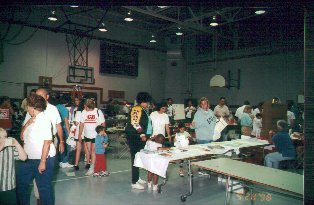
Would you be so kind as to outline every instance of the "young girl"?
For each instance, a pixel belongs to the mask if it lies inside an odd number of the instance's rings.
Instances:
[[[147,141],[145,146],[144,149],[146,149],[150,151],[156,151],[161,148],[165,140],[165,138],[162,134],[158,134],[153,140],[149,140]],[[152,187],[153,192],[158,190],[158,175],[157,175],[153,173],[148,171],[147,178],[148,176],[148,188]],[[152,182],[152,177],[153,179],[153,185]]]
[[[179,132],[175,134],[174,143],[175,147],[181,148],[186,147],[189,145],[189,140],[191,139],[191,135],[187,132],[185,131],[185,127],[183,123],[179,123],[178,126]],[[183,160],[180,161],[180,166],[179,175],[182,177],[184,177],[183,166]]]
[[[101,176],[99,177],[105,176],[109,176],[110,174],[107,170],[106,157],[105,150],[108,146],[108,137],[105,131],[105,127],[100,125],[96,127],[96,129],[97,135],[95,139],[95,152],[96,158],[94,172],[93,176]]]
[[[262,125],[262,115],[261,113],[257,113],[254,118],[253,121],[253,129],[251,135],[257,137],[255,138],[260,138],[260,136]]]
[[[95,103],[93,99],[87,99],[85,103],[85,110],[82,111],[80,122],[79,132],[78,139],[81,143],[82,139],[82,135],[83,131],[84,128],[84,141],[86,144],[87,148],[86,152],[87,166],[89,166],[89,169],[85,175],[89,176],[93,174],[94,173],[95,155],[95,139],[97,135],[95,128],[99,125],[105,126],[105,120],[102,111],[97,108],[96,109]],[[91,165],[87,164],[91,161]]]

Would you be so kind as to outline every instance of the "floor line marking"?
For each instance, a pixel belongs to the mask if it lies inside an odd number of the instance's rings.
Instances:
[[[51,182],[59,182],[72,180],[76,179],[87,178],[92,176],[82,176],[80,177],[74,177],[66,179],[54,180]],[[110,174],[114,174],[118,173],[127,172],[131,170],[122,170],[120,171],[110,172]]]

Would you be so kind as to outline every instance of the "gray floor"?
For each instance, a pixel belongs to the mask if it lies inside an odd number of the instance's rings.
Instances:
[[[194,187],[194,192],[185,202],[181,202],[180,198],[181,194],[187,193],[189,185],[187,176],[183,177],[178,176],[178,164],[170,164],[168,171],[169,179],[163,188],[161,193],[154,192],[150,190],[131,190],[131,184],[130,159],[128,155],[117,160],[117,155],[109,153],[107,157],[108,164],[107,165],[111,175],[107,177],[97,178],[84,176],[85,171],[83,161],[80,165],[80,170],[75,172],[73,169],[56,169],[56,178],[54,182],[56,205],[70,204],[81,205],[89,204],[94,205],[98,204],[123,205],[127,204],[134,205],[148,205],[171,204],[199,205],[210,204],[218,205],[224,204],[225,190],[225,186],[217,183],[217,176],[212,175],[211,178],[204,176],[198,176],[196,169],[193,179]],[[259,205],[272,204],[301,205],[302,201],[270,193],[265,197],[266,192],[256,193],[256,197],[254,204]],[[235,194],[231,194],[229,200],[232,205],[243,205],[250,204],[249,197]],[[146,180],[146,174],[145,170],[141,170],[141,178]],[[33,192],[31,195],[31,204],[36,204]],[[163,181],[160,178],[160,183]]]

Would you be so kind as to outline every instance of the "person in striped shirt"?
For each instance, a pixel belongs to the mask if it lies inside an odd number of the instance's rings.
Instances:
[[[0,128],[0,204],[16,204],[16,202],[11,199],[15,199],[16,194],[15,193],[16,184],[15,175],[15,159],[25,160],[27,159],[27,155],[23,148],[22,147],[18,142],[17,140],[11,137],[8,137],[7,134],[6,130],[2,128]]]

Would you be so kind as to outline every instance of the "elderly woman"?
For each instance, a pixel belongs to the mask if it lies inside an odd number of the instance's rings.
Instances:
[[[270,143],[274,144],[277,151],[277,152],[270,153],[265,156],[265,166],[279,169],[279,165],[280,161],[287,160],[295,159],[296,154],[294,146],[292,141],[288,133],[288,126],[286,121],[282,120],[278,120],[277,123],[277,127],[278,131],[275,135],[272,130],[271,132],[270,130],[270,140],[269,138]]]
[[[24,145],[24,149],[28,156],[28,160],[21,163],[17,174],[17,196],[18,204],[30,204],[30,198],[29,187],[35,177],[38,188],[41,204],[49,205],[54,204],[54,200],[52,184],[52,179],[55,159],[56,151],[54,144],[52,142],[52,126],[50,120],[43,112],[46,108],[47,104],[44,98],[36,94],[27,98],[27,110],[31,117],[27,122],[23,133]]]
[[[145,92],[141,92],[137,94],[136,100],[138,104],[132,108],[129,116],[127,125],[125,130],[128,144],[130,149],[132,169],[132,183],[131,185],[132,189],[136,189],[143,190],[144,188],[145,181],[139,178],[139,168],[134,166],[134,161],[136,153],[143,149],[148,136],[152,135],[152,128],[151,121],[149,116],[148,107],[150,100],[151,102],[151,97],[149,93]]]

